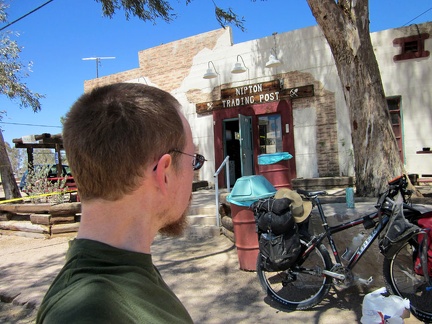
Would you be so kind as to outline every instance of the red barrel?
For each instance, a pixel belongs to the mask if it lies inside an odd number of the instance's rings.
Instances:
[[[241,270],[256,271],[256,263],[259,250],[258,239],[253,211],[248,207],[241,206],[231,203],[231,213],[233,222],[235,239],[240,268]]]

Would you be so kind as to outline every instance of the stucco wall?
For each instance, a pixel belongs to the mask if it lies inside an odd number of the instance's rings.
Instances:
[[[432,53],[432,23],[417,25],[412,25],[401,28],[388,30],[377,33],[371,35],[377,59],[379,63],[382,79],[386,96],[401,96],[401,105],[403,129],[404,149],[407,171],[411,173],[424,174],[432,174],[432,154],[416,154],[416,151],[422,150],[423,146],[432,147],[432,66],[431,57],[394,62],[393,57],[400,53],[400,46],[393,45],[392,39],[415,35],[419,33],[429,33],[430,38],[425,41],[425,49]]]
[[[233,44],[231,28],[212,31],[139,52],[139,68],[85,82],[85,91],[99,85],[122,81],[142,82],[159,87],[173,94],[183,106],[183,111],[190,122],[197,150],[209,160],[196,177],[213,183],[213,172],[220,166],[214,165],[213,120],[211,115],[196,115],[195,104],[220,99],[220,89],[229,88],[282,78],[285,88],[314,84],[315,97],[293,100],[294,128],[296,151],[297,177],[307,177],[353,175],[352,148],[348,113],[333,58],[321,30],[315,26],[237,44]],[[393,39],[414,33],[415,26],[383,31],[371,35],[382,75],[384,88],[387,96],[402,96],[402,107],[405,151],[408,172],[432,173],[432,163],[425,164],[426,159],[432,156],[419,156],[416,152],[424,146],[432,146],[430,130],[432,125],[431,92],[431,58],[394,63],[393,56],[399,53],[399,48],[392,43]],[[275,39],[277,44],[276,52],[283,65],[277,68],[264,68]],[[246,74],[234,74],[230,72],[237,58],[240,54],[248,70]],[[218,73],[218,78],[207,80],[202,78],[208,66],[208,61],[212,61]],[[431,32],[432,23],[421,25],[422,32]],[[432,39],[426,40],[426,49],[432,51]]]

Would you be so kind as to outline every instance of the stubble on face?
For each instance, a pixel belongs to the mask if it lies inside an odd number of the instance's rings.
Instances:
[[[192,199],[192,195],[191,193],[189,200],[188,206],[187,207],[180,217],[180,218],[174,221],[168,223],[163,227],[159,230],[159,233],[164,236],[171,237],[177,237],[182,236],[184,232],[188,225],[187,217],[191,203]]]

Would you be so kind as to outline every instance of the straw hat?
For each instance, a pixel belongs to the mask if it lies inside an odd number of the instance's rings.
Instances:
[[[291,212],[294,217],[296,223],[300,223],[308,217],[311,212],[312,208],[312,203],[309,201],[304,201],[298,193],[287,188],[280,188],[276,193],[274,197],[276,199],[287,198],[292,201],[291,206]]]

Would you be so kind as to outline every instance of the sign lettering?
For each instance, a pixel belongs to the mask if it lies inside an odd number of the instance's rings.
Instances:
[[[286,89],[281,89],[279,80],[275,80],[266,82],[232,88],[224,89],[221,90],[221,99],[216,101],[200,103],[196,103],[196,112],[199,114],[205,114],[217,109],[230,108],[248,105],[258,104],[288,99],[292,100],[314,96],[314,89],[313,85],[309,85]]]

